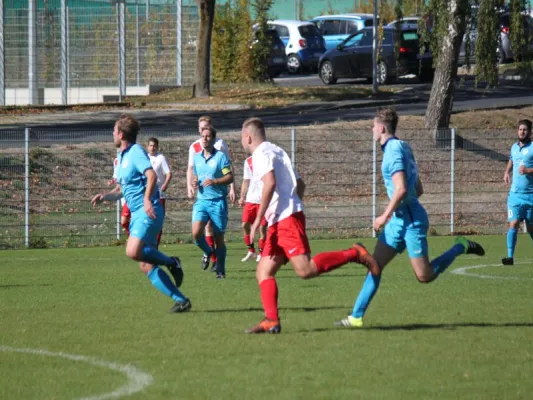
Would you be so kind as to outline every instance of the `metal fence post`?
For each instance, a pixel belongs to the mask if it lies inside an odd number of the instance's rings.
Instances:
[[[67,69],[67,9],[66,4],[67,0],[61,0],[61,85],[62,105],[68,105],[68,99],[67,92],[68,88]]]
[[[30,222],[29,213],[30,212],[29,205],[29,197],[30,193],[29,184],[30,184],[29,177],[30,170],[29,155],[30,128],[25,128],[25,149],[24,153],[25,163],[25,177],[24,181],[25,189],[25,198],[24,205],[25,203],[24,225],[24,229],[25,247],[29,248],[30,244],[29,231],[29,226]]]
[[[137,2],[136,7],[136,74],[137,86],[140,86],[140,42],[139,21],[139,5]]]
[[[122,201],[118,200],[116,202],[116,236],[117,240],[120,240],[121,228],[121,220],[120,222],[121,216],[121,202]]]
[[[291,128],[291,160],[293,167],[295,167],[296,155],[295,156],[296,151],[295,138],[295,128]]]
[[[176,80],[177,86],[182,87],[182,14],[182,3],[181,5],[182,0],[176,0],[176,8],[177,6],[176,15],[176,75]]]
[[[3,1],[0,1],[0,106],[6,106],[5,91],[5,69],[4,46],[4,10]]]
[[[125,1],[121,0],[117,3],[118,19],[119,45],[119,101],[123,101],[123,100],[126,95],[126,75],[125,70],[126,66],[125,31],[124,17],[125,11]]]
[[[451,148],[450,181],[450,233],[453,234],[454,232],[454,206],[455,184],[455,146],[456,132],[455,128],[451,128]]]
[[[377,142],[374,140],[372,140],[373,146],[372,174],[372,219],[371,223],[372,237],[376,237],[376,233],[373,228],[373,225],[376,218],[377,200]]]
[[[29,0],[28,3],[28,101],[29,105],[34,105],[38,104],[38,83],[37,60],[37,50],[36,17],[36,0]]]

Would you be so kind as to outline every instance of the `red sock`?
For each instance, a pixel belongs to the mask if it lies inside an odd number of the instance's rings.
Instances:
[[[254,246],[252,242],[251,244],[250,238],[250,235],[246,234],[244,234],[244,241],[250,252],[255,252]]]
[[[279,320],[278,303],[278,289],[277,284],[275,278],[269,278],[264,280],[259,284],[261,299],[265,313],[266,318],[273,320]]]
[[[126,232],[128,237],[130,236],[129,224],[129,220],[128,222],[124,223],[122,226]]]
[[[206,236],[206,241],[209,246],[214,250],[215,249],[215,245],[214,238],[213,236]],[[212,262],[216,262],[216,255],[215,251],[213,251],[211,255],[211,260]]]
[[[313,257],[313,261],[315,262],[318,274],[325,273],[340,267],[345,264],[356,259],[357,255],[357,251],[354,249],[350,249],[348,250],[344,250],[320,253]]]
[[[265,239],[259,239],[258,244],[259,253],[260,255],[262,251],[265,243]]]

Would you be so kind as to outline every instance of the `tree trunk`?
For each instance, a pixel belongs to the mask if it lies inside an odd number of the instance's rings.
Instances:
[[[440,53],[439,55],[425,118],[425,126],[427,129],[448,128],[450,123],[450,117],[453,106],[453,102],[455,91],[455,83],[457,75],[457,70],[458,56],[465,29],[465,14],[470,2],[467,0],[449,0],[447,7],[450,16],[449,23],[445,34],[441,41]]]
[[[198,8],[199,18],[199,26],[197,40],[196,65],[195,74],[194,97],[206,97],[210,96],[210,60],[211,40],[215,9],[215,4],[216,0],[195,0]]]

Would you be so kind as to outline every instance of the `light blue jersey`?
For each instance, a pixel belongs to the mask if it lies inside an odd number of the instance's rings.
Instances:
[[[527,174],[522,175],[518,172],[521,165],[525,165],[526,168],[533,168],[533,147],[531,142],[521,147],[517,141],[511,148],[510,160],[513,164],[513,169],[511,191],[512,193],[525,194],[533,194],[533,175]]]
[[[211,185],[207,187],[202,187],[202,182],[207,179],[216,179],[221,178],[230,172],[231,172],[231,164],[227,156],[221,151],[214,149],[212,154],[206,159],[203,151],[194,155],[194,172],[198,179],[198,187],[197,200],[208,200],[225,199],[227,195],[227,185]]]
[[[118,154],[117,180],[121,187],[122,193],[132,213],[139,209],[144,207],[144,196],[147,180],[144,174],[147,169],[153,169],[148,155],[143,147],[137,144],[134,144]],[[156,187],[152,196],[152,203],[159,199],[159,193]]]

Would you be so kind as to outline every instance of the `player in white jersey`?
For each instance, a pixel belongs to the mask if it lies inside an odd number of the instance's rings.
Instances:
[[[121,204],[121,211],[120,222],[122,227],[125,231],[129,238],[130,230],[129,226],[131,221],[131,213],[127,204],[123,196],[120,200]],[[118,177],[117,170],[119,161],[116,157],[113,162],[113,174],[112,179],[108,180],[108,187],[113,185],[117,186],[118,182]]]
[[[243,179],[239,201],[239,206],[243,207],[242,220],[242,225],[245,245],[248,249],[247,255],[240,261],[245,262],[251,259],[255,259],[258,263],[260,259],[266,236],[267,222],[264,217],[259,230],[260,235],[258,243],[258,252],[256,253],[253,241],[250,241],[250,229],[251,225],[255,220],[261,201],[261,195],[263,186],[262,180],[254,179],[252,171],[252,157],[250,156],[245,160],[243,168]]]
[[[259,227],[264,216],[268,222],[268,230],[262,256],[257,266],[256,276],[259,286],[265,317],[259,324],[247,330],[246,333],[279,333],[281,329],[278,307],[278,289],[275,276],[282,265],[289,261],[297,275],[304,279],[312,278],[335,269],[349,262],[357,262],[363,264],[373,273],[379,273],[379,266],[374,259],[362,245],[355,244],[351,249],[321,253],[311,258],[311,251],[305,229],[305,219],[302,202],[305,186],[302,179],[295,173],[290,159],[283,149],[267,141],[263,121],[258,118],[250,118],[244,122],[242,130],[242,144],[244,149],[252,155],[252,165],[254,178],[263,182],[260,207],[250,232],[250,241],[254,240],[255,232]]]
[[[201,137],[191,144],[189,148],[187,175],[187,187],[188,197],[192,199],[195,197],[194,170],[194,156],[203,150],[201,142]],[[205,238],[208,244],[213,250],[210,254],[204,254],[202,258],[202,269],[206,270],[209,267],[210,257],[213,264],[211,269],[212,273],[216,271],[216,262],[214,233],[210,222],[208,222],[205,231]],[[214,148],[223,152],[231,162],[229,148],[225,142],[221,139],[217,138],[214,145]],[[198,121],[198,129],[200,136],[204,128],[212,126],[212,119],[208,116],[201,116]],[[234,182],[229,185],[229,193],[230,201],[233,205],[236,199]]]
[[[163,154],[159,152],[159,140],[154,137],[149,137],[147,145],[147,150],[152,167],[157,177],[157,184],[160,194],[160,202],[165,213],[166,210],[166,191],[172,178],[172,174],[166,158]],[[157,246],[159,246],[162,234],[161,230],[157,236]]]

